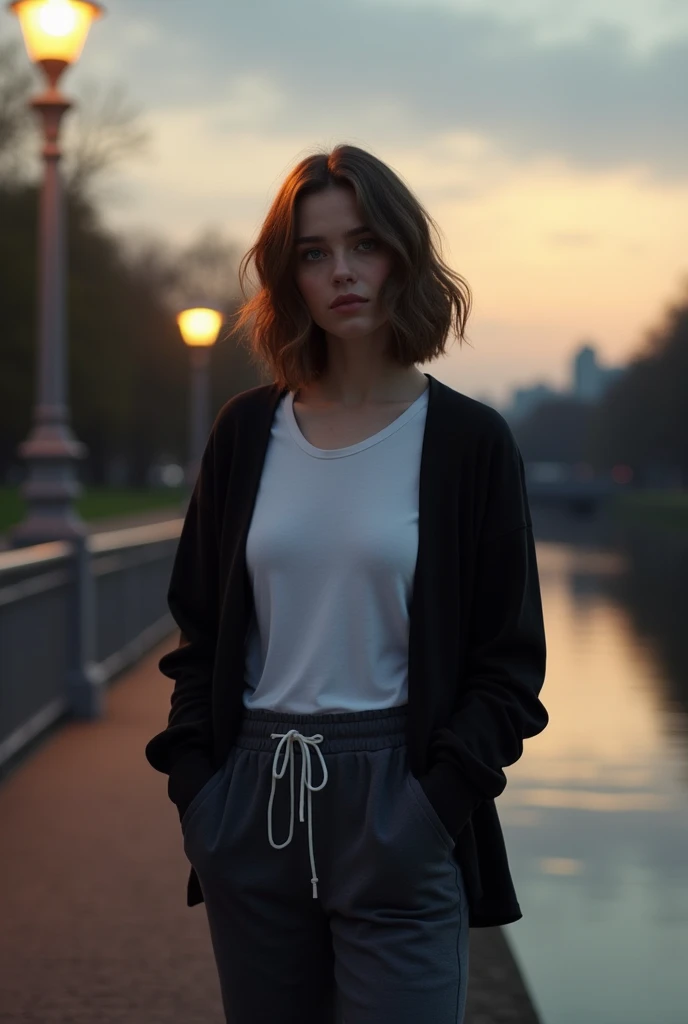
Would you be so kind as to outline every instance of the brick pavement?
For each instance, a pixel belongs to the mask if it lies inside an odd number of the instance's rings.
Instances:
[[[171,636],[107,690],[105,718],[91,723],[70,722],[53,730],[0,784],[0,1022],[9,1024],[224,1024],[219,991],[203,905],[187,908],[185,900],[188,863],[184,855],[176,810],[166,796],[166,777],[150,768],[143,754],[145,744],[166,718],[171,683],[158,673],[157,660],[175,641]],[[539,1024],[501,929],[471,930],[469,998],[465,1024]]]

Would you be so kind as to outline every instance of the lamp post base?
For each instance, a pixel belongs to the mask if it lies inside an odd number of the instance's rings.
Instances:
[[[74,514],[68,516],[54,515],[34,514],[25,519],[14,531],[10,531],[7,538],[9,546],[13,548],[19,548],[57,541],[74,541],[88,535],[88,528],[84,521]]]
[[[26,459],[29,467],[29,475],[19,490],[27,504],[27,515],[8,535],[8,543],[16,548],[57,540],[75,540],[89,534],[89,527],[73,507],[73,502],[82,492],[82,487],[75,475],[74,463],[86,455],[87,447],[73,437],[69,428],[62,424],[40,424],[33,431],[29,438],[18,447],[19,454]]]

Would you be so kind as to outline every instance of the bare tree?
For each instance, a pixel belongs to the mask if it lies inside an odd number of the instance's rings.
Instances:
[[[65,133],[63,174],[66,188],[76,194],[93,198],[96,187],[100,185],[108,172],[131,155],[145,155],[151,137],[149,130],[139,123],[140,111],[126,101],[125,88],[119,83],[102,84],[84,81],[80,88],[74,113]]]
[[[166,291],[166,299],[171,309],[177,311],[191,304],[207,305],[226,314],[235,306],[238,289],[238,264],[241,257],[241,249],[237,243],[227,238],[216,228],[206,228],[195,240],[178,253],[171,268]]]
[[[113,168],[132,155],[144,153],[150,140],[150,132],[139,124],[140,111],[127,102],[124,87],[116,83],[104,84],[83,78],[72,108],[65,119],[61,135],[63,181],[68,191],[93,200],[96,186],[100,185]],[[43,84],[26,64],[26,55],[22,46],[13,41],[0,44],[0,184],[26,183],[35,177],[39,166],[40,144],[37,116],[30,106],[30,100]]]
[[[226,314],[234,310],[239,292],[238,279],[238,265],[243,250],[239,244],[223,235],[219,229],[209,227],[202,231],[197,238],[185,247],[176,248],[153,232],[140,229],[119,239],[130,270],[137,276],[152,283],[171,315],[190,305],[207,305]]]
[[[178,283],[179,272],[177,266],[178,254],[169,241],[151,229],[140,227],[118,237],[123,259],[131,274],[139,281],[145,284],[153,290],[170,314],[173,310],[171,296]]]
[[[35,145],[35,115],[27,104],[36,80],[26,64],[26,56],[23,47],[12,41],[0,44],[0,184],[12,183],[28,179],[31,166],[31,159]]]

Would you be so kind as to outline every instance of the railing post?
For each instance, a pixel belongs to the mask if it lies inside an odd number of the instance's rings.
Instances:
[[[95,719],[103,717],[105,708],[104,697],[104,681],[95,658],[96,630],[97,617],[95,580],[93,575],[88,533],[72,541],[72,557],[73,573],[68,621],[70,636],[66,686],[71,716],[80,719]]]

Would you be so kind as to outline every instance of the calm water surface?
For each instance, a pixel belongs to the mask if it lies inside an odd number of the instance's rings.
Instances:
[[[585,522],[533,509],[548,647],[547,678],[541,695],[551,720],[543,734],[525,741],[523,759],[506,769],[508,784],[497,804],[505,834],[514,881],[524,917],[503,930],[526,981],[543,1024],[688,1024],[688,530],[620,526],[603,517]]]

